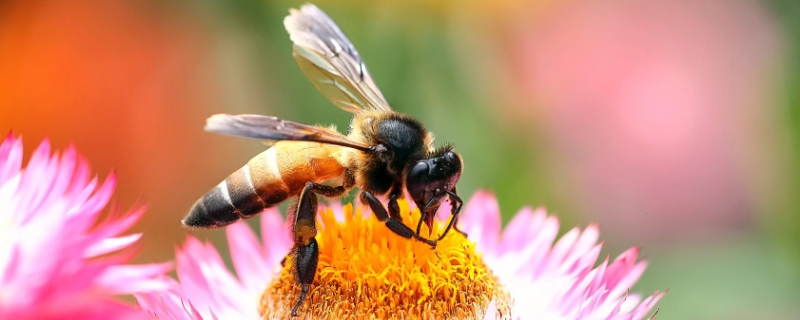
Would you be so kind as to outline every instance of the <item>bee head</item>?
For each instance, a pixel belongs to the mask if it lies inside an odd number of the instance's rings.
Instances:
[[[408,171],[406,178],[406,188],[415,203],[419,209],[430,231],[431,229],[436,212],[444,199],[448,196],[448,193],[453,191],[461,175],[463,166],[463,162],[460,155],[452,151],[452,147],[446,146],[438,150],[426,159],[417,161]]]

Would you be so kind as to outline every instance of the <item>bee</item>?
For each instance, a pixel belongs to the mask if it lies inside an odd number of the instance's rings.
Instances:
[[[304,301],[315,276],[319,253],[315,220],[318,202],[317,195],[329,198],[342,196],[357,186],[360,199],[389,230],[402,237],[428,244],[433,248],[453,229],[463,234],[456,226],[463,202],[456,192],[456,185],[463,171],[463,158],[448,145],[437,148],[433,146],[433,135],[417,120],[392,109],[370,76],[363,61],[352,44],[330,17],[314,5],[306,4],[298,10],[292,9],[283,22],[293,42],[293,55],[301,70],[313,83],[316,88],[336,106],[353,114],[348,134],[344,135],[331,128],[304,124],[267,116],[246,114],[242,115],[215,114],[207,120],[205,130],[220,134],[271,141],[274,145],[253,158],[198,200],[181,223],[188,228],[218,228],[251,217],[292,197],[299,198],[289,218],[292,223],[293,248],[296,279],[301,288],[301,295],[292,310],[293,316]],[[430,233],[437,210],[447,198],[451,203],[451,217],[443,233],[434,239],[420,235],[422,222],[426,224]],[[402,221],[398,201],[406,191],[420,210],[421,217],[414,230]],[[378,197],[388,199],[385,207]]]

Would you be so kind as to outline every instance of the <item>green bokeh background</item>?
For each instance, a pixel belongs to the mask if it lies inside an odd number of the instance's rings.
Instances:
[[[502,114],[502,81],[490,78],[504,70],[496,66],[506,57],[503,46],[493,47],[504,39],[496,25],[511,25],[543,16],[560,1],[543,1],[525,6],[531,15],[509,13],[518,4],[512,0],[491,4],[487,2],[400,2],[351,0],[315,2],[337,22],[357,48],[374,79],[393,108],[417,117],[435,132],[437,144],[453,142],[466,161],[466,169],[458,190],[467,197],[480,188],[491,190],[499,200],[505,223],[524,205],[543,206],[560,218],[563,233],[572,226],[585,226],[592,222],[575,191],[552,166],[555,141],[547,137],[544,131],[517,123],[512,126]],[[659,305],[659,319],[800,319],[800,173],[798,166],[800,155],[800,1],[772,0],[758,3],[776,23],[781,44],[772,91],[774,104],[761,106],[774,111],[771,132],[764,136],[780,136],[780,179],[773,184],[778,187],[758,194],[746,227],[704,237],[682,236],[678,229],[670,239],[644,239],[632,243],[623,236],[601,232],[601,239],[606,241],[604,252],[613,256],[634,245],[643,245],[641,252],[651,263],[634,290],[648,294],[656,290],[671,289]],[[332,106],[302,75],[291,56],[291,45],[282,23],[289,7],[298,7],[302,1],[207,0],[203,1],[129,1],[126,9],[160,21],[177,21],[199,39],[196,54],[202,56],[202,75],[218,83],[216,100],[202,108],[177,109],[176,114],[192,119],[183,124],[188,136],[207,142],[211,151],[226,145],[225,152],[196,152],[197,167],[211,161],[210,169],[180,174],[197,179],[183,188],[145,193],[145,187],[125,186],[126,181],[135,180],[138,172],[120,172],[120,202],[126,206],[143,197],[150,204],[148,216],[139,231],[145,232],[144,261],[168,260],[175,243],[180,243],[186,232],[175,228],[177,219],[201,193],[264,148],[256,142],[209,136],[201,131],[202,119],[213,113],[260,113],[312,124],[333,124],[346,129],[350,115]],[[23,127],[25,119],[48,117],[44,112],[16,113],[8,103],[0,114],[0,130]],[[198,232],[197,236],[212,240],[222,252],[226,250],[223,232]],[[120,154],[94,164],[98,173],[111,168],[126,155]],[[31,128],[26,148],[49,131]],[[88,127],[65,132],[95,132],[97,136],[114,133]],[[64,146],[71,138],[52,135],[54,144]],[[88,158],[102,157],[103,151],[87,148]],[[0,10],[14,11],[14,0],[0,5]],[[478,20],[464,20],[485,11],[487,15]],[[169,149],[154,161],[170,157]],[[481,21],[486,26],[469,24],[465,21]],[[494,40],[474,44],[482,39]]]
[[[569,191],[554,190],[556,176],[538,155],[550,152],[544,138],[530,134],[530,130],[504,125],[493,113],[499,110],[489,94],[475,91],[470,85],[472,73],[466,71],[470,66],[452,57],[459,56],[459,36],[448,19],[454,15],[432,5],[426,7],[420,3],[395,5],[351,1],[346,3],[325,2],[319,3],[338,23],[356,45],[374,78],[393,107],[422,119],[437,134],[437,141],[454,142],[467,161],[468,169],[459,185],[462,194],[470,194],[478,189],[490,189],[497,195],[506,223],[516,210],[526,205],[540,205],[557,214],[565,226],[588,223],[585,217],[570,215],[577,210]],[[634,290],[645,293],[668,288],[670,292],[659,305],[659,319],[779,319],[800,318],[800,270],[797,265],[800,254],[800,202],[796,161],[786,161],[791,164],[781,184],[786,188],[764,202],[751,231],[701,242],[696,240],[675,241],[660,245],[653,243],[642,250],[652,264]],[[248,34],[253,56],[259,58],[246,62],[269,79],[271,92],[281,92],[281,108],[271,109],[272,114],[309,123],[334,123],[345,129],[349,117],[335,108],[321,95],[308,93],[314,89],[288,59],[291,47],[281,23],[287,6],[286,2],[234,1],[208,3],[206,15],[236,32]],[[777,132],[790,133],[792,157],[798,159],[800,131],[800,50],[800,3],[793,1],[773,1],[767,3],[784,32],[787,59],[781,63],[786,71],[775,90],[777,105],[764,107],[780,109]],[[632,244],[615,242],[612,235],[605,251],[613,256]],[[475,64],[491,64],[496,57],[475,56]],[[374,8],[380,6],[393,8],[391,13]],[[245,111],[260,112],[257,106]]]

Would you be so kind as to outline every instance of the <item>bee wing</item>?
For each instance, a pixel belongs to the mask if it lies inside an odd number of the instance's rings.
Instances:
[[[227,135],[250,138],[275,141],[285,140],[298,141],[309,141],[325,143],[348,147],[367,152],[373,151],[370,146],[350,140],[344,135],[331,129],[299,123],[268,116],[246,114],[240,115],[216,114],[207,119],[205,130],[211,132]]]
[[[364,110],[370,110],[391,111],[391,108],[370,76],[363,61],[353,45],[329,16],[312,4],[305,4],[299,10],[291,9],[290,15],[285,18],[284,24],[294,44],[293,49],[294,57],[303,72],[312,82],[317,89],[332,102],[340,108],[352,113],[357,113]]]

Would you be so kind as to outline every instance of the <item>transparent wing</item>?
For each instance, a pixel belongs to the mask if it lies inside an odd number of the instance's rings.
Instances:
[[[284,24],[294,44],[293,48],[294,56],[304,74],[308,77],[319,91],[337,106],[351,113],[355,113],[365,110],[371,110],[392,111],[390,107],[366,70],[365,64],[352,44],[328,15],[312,4],[305,4],[299,10],[291,9],[290,15],[285,18]]]
[[[268,116],[246,114],[240,115],[216,114],[207,119],[205,130],[211,132],[227,135],[257,139],[279,141],[283,140],[320,142],[348,147],[367,152],[372,150],[369,146],[349,139],[340,133],[326,128],[299,123]]]

